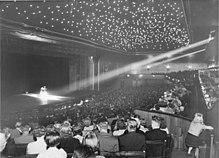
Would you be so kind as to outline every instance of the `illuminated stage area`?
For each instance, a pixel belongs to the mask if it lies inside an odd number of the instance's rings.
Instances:
[[[60,96],[49,94],[45,95],[33,93],[27,93],[25,94],[18,94],[10,97],[2,103],[2,111],[9,112],[26,110],[27,109],[31,109],[35,108],[39,106],[42,106],[50,104],[55,103],[66,101],[72,99],[74,99],[69,97]]]

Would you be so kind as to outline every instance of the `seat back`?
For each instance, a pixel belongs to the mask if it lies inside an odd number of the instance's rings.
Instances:
[[[121,151],[117,152],[101,152],[100,155],[104,156],[106,158],[145,158],[145,152],[143,151]]]
[[[72,158],[73,154],[74,153],[67,153],[67,158]]]
[[[26,155],[26,152],[27,144],[15,144],[16,148],[16,154],[17,156]]]
[[[146,140],[146,157],[149,158],[165,158],[166,144],[166,140]]]
[[[170,134],[168,134],[167,137],[166,147],[165,154],[165,158],[171,158],[172,157],[172,153],[174,145],[174,143],[173,136]]]
[[[15,158],[35,158],[39,155],[37,154],[28,154],[26,155],[22,155]]]

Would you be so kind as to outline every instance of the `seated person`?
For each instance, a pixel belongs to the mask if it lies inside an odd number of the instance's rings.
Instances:
[[[21,126],[22,128],[22,123],[20,122],[16,122],[15,125],[15,129],[9,129],[9,132],[11,136],[9,137],[14,140],[14,138],[19,137],[22,133]]]
[[[160,127],[161,120],[160,119],[158,116],[152,116],[151,127],[152,129],[146,132],[145,135],[145,139],[148,140],[163,140],[163,141],[167,139],[167,135],[166,131],[161,130]],[[163,146],[161,145],[152,145],[146,144],[146,152],[147,156],[161,156],[163,152]]]
[[[164,131],[166,131],[167,134],[169,134],[169,129],[167,127],[166,122],[164,118],[160,117],[160,122],[161,120],[160,125],[160,129]]]
[[[122,135],[118,137],[119,141],[119,145],[120,151],[144,151],[145,149],[145,136],[143,134],[139,133],[136,132],[138,124],[137,124],[136,120],[132,119],[128,120],[128,126],[127,124],[128,133]]]
[[[67,158],[67,153],[62,149],[58,149],[57,146],[59,145],[60,141],[60,135],[57,131],[53,130],[51,130],[47,132],[44,138],[45,141],[47,145],[47,150],[44,152],[40,153],[37,157],[38,158]]]
[[[10,132],[9,134],[8,130],[4,130],[0,132],[0,141],[1,139],[0,144],[0,153],[5,149],[7,142],[7,141],[10,136]]]
[[[14,138],[15,144],[27,144],[34,141],[33,139],[33,135],[31,134],[29,134],[30,128],[31,127],[27,125],[25,126],[21,129],[22,131],[22,135],[18,137]]]
[[[73,134],[74,134],[73,138],[75,138],[79,140],[80,144],[82,144],[83,138],[82,134],[82,130],[81,126],[77,125],[79,126],[74,126],[73,129]]]
[[[99,154],[99,141],[95,133],[91,131],[87,133],[84,137],[82,144],[85,145],[86,145],[92,148],[95,154]]]
[[[167,134],[166,132],[161,130],[160,127],[161,121],[159,117],[157,116],[152,116],[151,126],[151,130],[147,131],[145,134],[146,140],[165,140],[167,138]]]
[[[82,146],[80,146],[75,149],[73,154],[72,158],[96,158],[96,156],[91,147],[84,145]]]
[[[118,121],[117,119],[116,125],[117,129],[113,131],[113,136],[119,136],[123,134],[124,134],[124,133],[126,129],[126,125],[124,120],[123,119],[119,119]]]
[[[22,126],[22,123],[19,121],[15,123],[15,128],[9,129],[10,136],[7,142],[6,151],[7,149],[7,154],[10,156],[16,156],[17,154],[16,148],[14,140],[14,138],[16,138],[20,136],[21,136],[22,132],[21,130]]]
[[[87,132],[88,133],[89,131],[93,131],[94,130],[94,126],[92,124],[91,119],[87,117],[87,118],[84,119],[83,122],[84,127],[83,128],[82,135],[85,136]]]
[[[68,153],[73,153],[75,148],[81,145],[80,144],[80,143],[78,139],[74,138],[73,137],[73,133],[71,128],[67,126],[65,127],[61,127],[60,132],[60,145],[59,143],[58,148],[62,148]]]
[[[44,138],[46,131],[45,127],[41,126],[42,127],[38,127],[33,130],[33,135],[36,141],[32,142],[27,145],[27,154],[38,154],[42,152],[46,151],[47,147],[46,142],[45,143]]]
[[[98,120],[99,132],[97,132],[97,137],[99,141],[99,148],[100,152],[114,152],[119,151],[119,147],[118,140],[117,138],[113,136],[111,132],[109,134],[108,131],[108,122],[106,118],[101,118]]]

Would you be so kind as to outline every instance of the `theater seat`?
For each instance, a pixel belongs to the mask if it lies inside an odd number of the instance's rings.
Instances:
[[[26,152],[27,144],[15,144],[16,150],[16,154],[17,156],[26,155]]]
[[[174,145],[174,143],[173,136],[170,134],[168,134],[167,137],[166,145],[165,154],[165,158],[171,158],[172,157],[172,153]]]
[[[146,158],[165,158],[166,146],[167,143],[166,142],[168,141],[164,140],[146,140]]]
[[[145,152],[143,151],[122,151],[118,152],[102,152],[99,154],[106,157],[104,158],[145,158]]]
[[[39,155],[37,154],[26,154],[28,155],[24,155],[16,157],[17,158],[35,158]]]

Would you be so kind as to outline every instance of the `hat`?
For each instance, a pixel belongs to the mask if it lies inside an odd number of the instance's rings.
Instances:
[[[54,123],[54,128],[59,130],[61,128],[61,124],[60,123],[56,123],[55,125]]]
[[[161,121],[161,118],[158,116],[154,115],[153,117],[152,115],[152,121],[159,122]]]
[[[16,122],[15,127],[21,127],[22,123],[20,122]]]
[[[69,127],[61,127],[60,131],[60,135],[64,137],[67,136],[72,136],[73,133],[71,128]]]
[[[79,126],[74,126],[73,129],[74,133],[76,131],[78,131],[82,130],[82,127],[78,125]]]
[[[70,122],[66,120],[66,121],[63,122],[62,126],[69,127],[71,126]]]
[[[117,119],[116,125],[117,123],[117,128],[120,129],[126,129],[126,125],[124,120],[120,119],[118,121]]]
[[[108,120],[104,117],[102,117],[97,120],[98,124],[102,123],[106,123],[107,122],[108,124]]]
[[[27,125],[21,128],[22,132],[29,132],[30,130],[30,126]]]
[[[41,126],[36,128],[33,130],[33,135],[36,137],[40,137],[44,135],[45,135],[46,131],[45,127]]]

